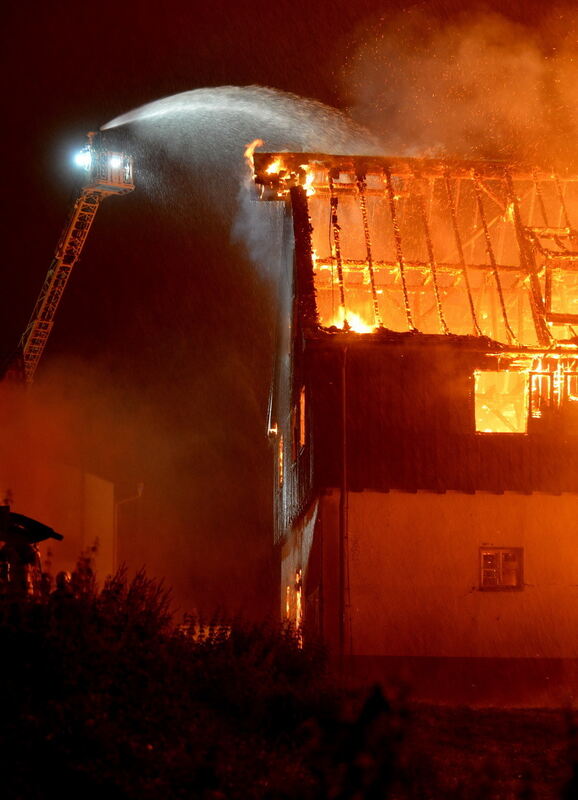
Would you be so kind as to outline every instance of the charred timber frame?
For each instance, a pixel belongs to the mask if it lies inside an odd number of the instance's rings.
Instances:
[[[318,324],[318,317],[315,296],[314,276],[312,258],[312,245],[311,238],[312,228],[309,216],[305,190],[299,186],[295,186],[290,189],[290,195],[292,207],[294,234],[296,246],[295,254],[296,270],[296,306],[298,315],[306,328],[316,328]]]
[[[348,156],[313,153],[269,153],[255,152],[253,156],[254,162],[256,183],[264,186],[278,183],[279,174],[268,173],[267,169],[275,159],[282,158],[284,172],[299,175],[305,163],[319,169],[334,170],[360,175],[380,174],[387,170],[396,175],[410,177],[418,173],[425,178],[433,177],[442,178],[448,170],[453,177],[471,179],[473,170],[483,179],[503,180],[506,169],[519,180],[545,180],[554,177],[551,170],[532,167],[526,164],[498,161],[449,159],[431,159],[370,156]],[[578,182],[578,174],[561,172],[559,176],[566,181]]]
[[[533,328],[539,349],[549,350],[558,344],[578,348],[578,337],[555,341],[548,324],[578,324],[578,314],[551,309],[552,269],[563,268],[569,272],[578,272],[578,233],[570,227],[562,182],[578,183],[578,175],[566,172],[556,176],[549,170],[501,161],[336,156],[316,153],[254,153],[255,182],[260,187],[262,200],[290,200],[294,221],[296,272],[296,301],[302,325],[312,333],[321,326],[315,292],[315,274],[318,269],[337,268],[343,331],[349,331],[344,270],[365,270],[369,277],[375,324],[372,335],[379,334],[384,325],[377,299],[375,269],[388,271],[394,276],[401,276],[404,308],[408,332],[420,335],[419,326],[414,322],[406,279],[408,271],[422,271],[424,286],[432,280],[440,332],[448,337],[452,335],[445,318],[437,275],[444,274],[452,276],[450,287],[464,278],[468,299],[473,336],[485,342],[489,337],[481,331],[468,273],[482,272],[493,278],[497,288],[502,323],[507,335],[507,345],[510,350],[525,352],[529,349],[521,343],[510,324],[500,277],[501,273],[518,273],[519,278],[508,291],[526,281]],[[413,182],[409,186],[417,186],[421,224],[427,245],[427,261],[410,258],[403,250],[399,234],[396,190],[392,182],[392,176]],[[423,192],[429,181],[431,193],[436,180],[446,187],[457,258],[456,262],[436,258]],[[385,197],[390,212],[395,246],[394,261],[378,259],[372,254],[366,200],[369,196]],[[341,195],[355,196],[360,211],[367,256],[359,261],[344,257],[340,240],[339,199]],[[312,229],[308,203],[308,194],[317,194],[330,202],[331,258],[318,258],[312,251]],[[487,218],[482,196],[496,206],[498,215],[508,215],[515,233],[519,263],[502,263],[490,237],[490,228],[497,220]],[[456,215],[456,200],[449,180],[457,181],[458,193],[462,178],[473,184],[480,224],[473,234],[461,237]],[[533,203],[538,200],[545,226],[538,228],[523,223],[513,178],[534,185]],[[565,228],[552,228],[549,224],[539,184],[541,180],[555,183]],[[464,249],[482,238],[489,263],[468,263]],[[381,179],[379,188],[369,183],[368,174]],[[395,287],[382,284],[379,291],[387,296]],[[502,188],[498,193],[486,181],[498,181]],[[556,245],[558,251],[543,244],[544,236]],[[502,350],[494,334],[492,350]],[[312,172],[326,176],[314,182]],[[543,277],[545,288],[543,297],[540,282]],[[567,240],[574,246],[569,250]]]

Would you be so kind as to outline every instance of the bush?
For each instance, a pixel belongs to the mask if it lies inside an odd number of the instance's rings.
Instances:
[[[169,591],[140,571],[131,581],[122,569],[98,592],[88,554],[82,557],[71,582],[51,593],[45,580],[42,595],[18,600],[0,596],[0,674],[3,707],[0,716],[1,798],[27,800],[57,797],[108,800],[195,800],[380,800],[387,798],[478,800],[487,797],[531,797],[533,764],[489,770],[494,762],[464,748],[463,729],[495,730],[509,724],[507,736],[512,742],[532,717],[499,710],[490,711],[491,726],[477,712],[465,710],[421,709],[421,718],[411,719],[404,704],[393,706],[376,687],[367,697],[339,688],[328,670],[323,648],[311,642],[302,647],[294,629],[273,624],[250,625],[242,620],[186,618],[182,624],[174,625]],[[575,796],[577,778],[566,769],[566,798]],[[450,771],[438,754],[459,752],[463,753]],[[444,725],[456,727],[455,736],[439,743],[435,738]],[[577,761],[574,724],[572,742],[569,762]],[[421,727],[427,738],[414,735]],[[536,717],[536,731],[544,722]]]
[[[70,795],[129,798],[254,797],[305,797],[315,782],[306,762],[307,721],[334,715],[336,706],[335,694],[327,685],[323,651],[317,646],[298,647],[295,631],[271,624],[258,626],[214,620],[206,624],[189,617],[182,626],[173,625],[169,591],[140,571],[130,582],[124,569],[107,581],[101,592],[96,590],[89,561],[82,559],[69,588],[36,598],[0,602],[0,648],[3,655],[1,673],[4,702],[1,727],[1,752],[9,768],[4,770],[3,796],[29,798]]]

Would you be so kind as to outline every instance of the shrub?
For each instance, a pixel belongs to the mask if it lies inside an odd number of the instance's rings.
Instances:
[[[173,625],[169,591],[140,571],[130,582],[124,569],[108,580],[101,591],[96,590],[89,561],[82,559],[68,589],[36,598],[0,602],[1,679],[5,699],[1,725],[1,751],[10,766],[3,781],[3,797],[37,798],[65,792],[86,797],[107,795],[126,798],[209,797],[305,797],[314,780],[304,757],[308,720],[334,714],[336,698],[325,682],[325,664],[322,649],[312,645],[299,649],[295,631],[272,624],[252,625],[215,619],[204,625],[190,617],[180,626]]]

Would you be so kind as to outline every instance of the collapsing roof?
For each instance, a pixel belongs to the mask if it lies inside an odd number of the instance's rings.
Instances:
[[[512,349],[574,347],[578,340],[578,261],[578,177],[502,162],[356,157],[295,153],[254,153],[255,178],[263,199],[303,201],[311,227],[308,247],[315,292],[315,322],[321,327],[369,333],[384,330],[487,337]]]

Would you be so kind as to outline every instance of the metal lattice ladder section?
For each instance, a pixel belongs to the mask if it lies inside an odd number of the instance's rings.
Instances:
[[[19,346],[22,355],[25,379],[27,383],[31,382],[53,326],[55,313],[73,268],[79,257],[102,198],[98,193],[91,192],[82,194],[75,203],[70,219],[58,246],[54,259],[48,272],[30,320],[21,338]]]
[[[19,343],[18,352],[26,383],[31,383],[52,329],[56,312],[73,268],[80,255],[100,204],[106,196],[125,194],[135,189],[132,179],[132,158],[121,153],[109,152],[96,143],[98,134],[88,134],[89,142],[82,152],[85,157],[87,175],[61,237],[32,314]]]

